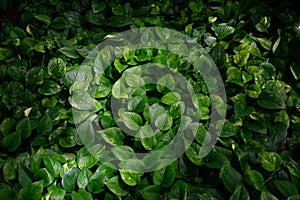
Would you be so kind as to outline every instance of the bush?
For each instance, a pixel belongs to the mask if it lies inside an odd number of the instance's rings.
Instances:
[[[298,49],[300,42],[300,29],[298,9],[294,1],[216,0],[180,1],[176,0],[146,1],[135,0],[125,1],[97,1],[81,0],[65,1],[55,0],[43,1],[28,0],[19,4],[21,14],[17,24],[6,20],[1,20],[0,38],[1,42],[0,53],[0,136],[1,140],[0,167],[0,199],[149,199],[298,199],[300,187],[299,177],[300,115],[299,81],[300,77]],[[0,1],[0,9],[10,11],[9,1]],[[173,146],[159,154],[171,141]],[[134,30],[124,38],[122,33],[128,30]],[[178,140],[174,141],[178,132],[183,133]],[[134,153],[146,155],[140,159]],[[139,30],[139,38],[134,34]],[[133,47],[136,43],[143,46]]]

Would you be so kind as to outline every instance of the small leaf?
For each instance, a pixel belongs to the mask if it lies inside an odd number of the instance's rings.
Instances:
[[[153,200],[164,199],[162,195],[160,194],[161,192],[161,187],[158,185],[150,185],[145,187],[141,190],[139,190],[140,193],[145,200]]]

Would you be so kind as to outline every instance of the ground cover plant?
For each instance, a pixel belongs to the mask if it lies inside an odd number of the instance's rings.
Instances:
[[[196,0],[192,1],[168,0],[152,1],[131,0],[127,1],[115,0],[110,1],[82,0],[63,1],[57,0],[1,0],[0,5],[0,100],[0,199],[106,199],[143,199],[147,200],[168,199],[229,199],[233,200],[248,199],[300,199],[300,158],[298,152],[300,148],[300,96],[300,59],[299,55],[300,37],[300,26],[299,9],[294,1],[222,0]],[[102,63],[93,68],[86,59],[98,44],[128,30],[142,27],[159,27],[180,32],[187,36],[189,42],[173,41],[177,50],[188,49],[188,44],[199,43],[208,54],[200,62],[209,62],[208,56],[213,60],[223,80],[226,92],[226,101],[219,96],[210,96],[211,86],[221,81],[213,77],[204,78],[185,58],[167,50],[151,48],[133,50],[129,48],[124,50],[109,47],[101,54],[89,56],[97,60],[97,55],[102,55]],[[183,128],[191,131],[195,136],[183,155],[168,165],[154,171],[144,172],[111,168],[98,160],[84,144],[90,141],[100,141],[111,146],[123,145],[127,152],[147,152],[159,149],[171,141],[182,124],[194,124]],[[215,112],[226,117],[222,131],[211,151],[202,158],[201,154],[211,119]],[[142,163],[112,147],[110,154],[117,158],[120,165],[132,165],[132,169],[143,164],[151,165],[157,158],[149,158]],[[152,31],[143,33],[139,39],[141,43],[158,39],[164,40],[172,35]],[[96,131],[98,135],[84,134],[86,120],[91,124],[96,121],[103,129]],[[181,103],[188,85],[194,90],[189,104]],[[113,100],[121,102],[115,114],[110,105]],[[151,70],[158,70],[162,74],[156,79],[151,78]],[[104,71],[100,66],[103,62],[115,58]],[[128,133],[138,133],[138,137],[127,136],[124,130]],[[103,70],[104,76],[96,77],[97,71]],[[138,71],[142,65],[149,71]],[[188,82],[181,81],[180,73]],[[209,72],[213,68],[201,68]],[[211,109],[215,101],[216,111]],[[222,107],[226,102],[226,113]],[[193,117],[197,119],[197,123],[192,122]]]

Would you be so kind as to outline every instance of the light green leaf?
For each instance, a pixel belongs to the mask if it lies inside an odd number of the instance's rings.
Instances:
[[[277,168],[281,165],[282,160],[280,156],[280,155],[275,152],[260,152],[258,155],[262,166],[265,170],[273,172],[275,172]]]

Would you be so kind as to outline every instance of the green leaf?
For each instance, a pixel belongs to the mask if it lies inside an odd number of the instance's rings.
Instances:
[[[58,93],[62,90],[60,86],[58,84],[51,80],[46,80],[42,83],[41,87],[38,90],[39,93],[43,95],[53,95]]]
[[[70,11],[67,13],[65,13],[65,16],[69,23],[74,26],[78,26],[78,27],[82,25],[82,22],[83,18],[78,12],[74,11]]]
[[[122,122],[124,123],[126,127],[130,129],[130,130],[137,131],[142,124],[143,121],[142,120],[141,116],[139,114],[132,112],[124,112],[121,117],[122,118]]]
[[[281,156],[274,152],[261,152],[258,154],[262,167],[268,171],[275,172],[277,168],[281,165],[282,161]]]
[[[123,140],[125,136],[124,135],[120,128],[115,127],[111,127],[100,131],[98,131],[99,136],[103,138],[106,142],[114,146],[119,146],[123,144]]]
[[[220,24],[216,26],[215,25],[212,29],[216,32],[215,33],[218,37],[219,40],[221,40],[234,33],[235,29],[235,28],[232,27],[225,24]]]
[[[74,166],[71,168],[63,175],[61,185],[62,183],[62,187],[68,192],[71,192],[75,190],[76,183],[77,179],[78,176],[80,171],[78,169],[76,166]]]
[[[25,187],[32,183],[31,175],[28,171],[27,168],[23,167],[20,163],[18,166],[18,178],[19,182],[23,188],[24,187]]]
[[[43,180],[44,186],[49,186],[54,180],[54,176],[50,174],[46,168],[40,168],[39,170],[35,172],[34,177],[37,180]]]
[[[118,196],[126,196],[128,193],[128,191],[124,189],[120,186],[120,184],[118,176],[116,176],[111,178],[106,182],[106,186],[110,189],[109,190]]]
[[[190,191],[189,185],[185,182],[181,180],[178,181],[173,185],[171,190],[170,193],[170,198],[179,199],[187,199],[187,197]]]
[[[40,21],[44,23],[48,26],[51,24],[51,18],[50,20],[49,16],[41,14],[42,15],[36,15],[35,18]]]
[[[275,180],[274,183],[278,190],[286,197],[292,196],[293,195],[298,194],[298,190],[295,184],[289,181],[283,180]]]
[[[270,18],[266,17],[264,17],[259,21],[260,22],[256,24],[255,27],[259,32],[266,32],[268,27],[270,26]]]
[[[268,192],[262,192],[260,196],[260,200],[278,200],[278,198],[270,193]]]
[[[79,169],[89,169],[95,165],[98,161],[86,148],[81,148],[77,153],[77,162]]]
[[[48,155],[45,155],[43,158],[44,165],[45,165],[48,171],[53,177],[58,177],[59,175],[59,171],[60,173],[61,166],[60,162],[53,157]]]
[[[24,138],[28,138],[30,136],[32,131],[30,119],[29,118],[25,118],[21,120],[17,123],[16,130],[17,131],[19,131],[20,129],[22,137]]]
[[[258,171],[254,170],[250,170],[248,171],[247,171],[244,178],[247,183],[251,186],[260,191],[266,191],[266,187],[264,185],[264,179],[262,175]]]
[[[87,91],[81,90],[75,90],[72,95],[72,97],[69,97],[69,102],[73,107],[74,108],[81,111],[91,111],[97,112],[98,111],[104,107],[104,102],[100,102],[91,97]],[[80,116],[75,116],[76,119],[80,119]],[[81,114],[83,112],[80,112],[80,113]]]
[[[285,109],[286,107],[285,100],[280,96],[276,93],[267,93],[265,92],[260,94],[258,101],[257,99],[257,103],[260,107],[268,109]]]
[[[40,119],[40,123],[38,125],[37,129],[38,133],[43,134],[41,135],[46,135],[50,134],[51,130],[52,132],[53,126],[52,120],[48,113],[47,113]]]
[[[154,123],[155,123],[155,126],[160,129],[160,130],[165,131],[169,130],[172,126],[173,122],[173,120],[172,116],[166,113],[163,113],[163,114],[157,117]]]
[[[262,45],[261,46],[267,50],[271,50],[272,46],[272,42],[266,38],[264,37],[262,38],[257,38],[258,42]]]
[[[12,133],[11,133],[3,138],[2,142],[2,146],[10,152],[13,152],[17,150],[21,143],[21,130],[17,130],[19,131],[16,131]]]
[[[51,184],[51,186],[47,188],[47,190],[50,195],[50,200],[64,200],[64,197],[66,193],[66,191],[62,189],[59,185],[57,186],[53,184],[52,186]]]
[[[140,173],[135,173],[134,171],[130,170],[119,169],[120,173],[122,179],[126,184],[130,186],[134,186],[138,184],[141,180],[141,176],[144,174]]]
[[[232,167],[228,164],[224,164],[221,169],[220,173],[220,177],[221,177],[223,183],[229,192],[234,192],[242,183],[243,179],[241,175]],[[242,189],[243,188],[239,189],[242,190]]]
[[[234,55],[234,62],[239,66],[243,66],[247,64],[250,54],[248,50],[243,50],[238,53],[239,54]]]
[[[0,129],[1,133],[5,136],[9,135],[9,134],[15,126],[16,122],[16,120],[12,118],[5,118],[5,120],[4,118],[0,127]]]
[[[76,51],[75,48],[69,47],[63,47],[59,49],[58,49],[61,53],[70,58],[76,59],[80,57],[79,56]]]
[[[135,74],[130,73],[126,73],[124,78],[125,80],[125,81],[129,87],[133,87],[137,88],[143,86],[145,84],[143,78],[142,78],[139,76]]]
[[[72,199],[73,200],[93,200],[93,198],[92,194],[86,191],[82,188],[81,188],[77,191],[79,192],[72,191],[71,195]]]
[[[28,84],[32,86],[36,86],[42,84],[44,77],[44,72],[42,68],[40,67],[34,67],[30,69],[29,69],[26,74],[25,79]]]
[[[68,23],[66,19],[64,17],[58,16],[60,17],[56,17],[53,21],[51,27],[54,29],[59,29],[57,30],[61,29],[64,29],[68,27]]]
[[[190,147],[187,149],[185,153],[192,163],[193,163],[200,166],[204,164],[203,158],[202,160],[199,155],[200,151],[200,149],[201,147],[197,144],[193,142],[194,143],[191,143]]]
[[[78,176],[77,181],[77,186],[80,188],[86,188],[88,186],[89,180],[90,175],[91,177],[91,172],[85,169],[84,169],[82,170],[81,170]]]
[[[44,49],[45,46],[43,41],[39,41],[35,44],[34,48],[37,52],[44,53],[45,53],[45,47]]]
[[[116,81],[112,88],[112,93],[113,97],[119,99],[124,98],[128,98],[127,90],[125,85],[123,81],[121,80],[123,79],[120,79]]]
[[[150,185],[146,187],[141,190],[139,190],[140,193],[145,200],[152,200],[163,199],[163,196],[159,193],[161,193],[161,187],[158,185]]]
[[[169,165],[165,168],[160,169],[153,172],[153,180],[154,184],[158,185],[162,185],[164,187],[168,187],[172,185],[175,179],[176,171],[177,167],[176,169],[178,163],[176,162],[175,162],[170,165]]]
[[[118,71],[120,73],[125,70],[128,66],[128,65],[121,63],[120,59],[115,59],[114,61],[114,65],[115,67]]]
[[[49,75],[55,78],[60,78],[64,76],[66,69],[66,63],[60,58],[53,58],[49,61],[48,66],[48,71]]]
[[[4,178],[8,180],[12,180],[16,179],[17,175],[17,164],[15,159],[9,159],[4,165],[2,171],[3,169],[3,174]]]
[[[229,200],[250,200],[250,197],[248,192],[246,188],[242,185],[241,185],[237,187],[231,196]]]
[[[106,6],[105,2],[100,2],[93,0],[91,4],[92,8],[94,13],[98,13],[103,11],[106,7]]]
[[[190,1],[189,4],[189,8],[194,12],[192,13],[198,14],[200,13],[203,7],[203,3],[201,0],[199,1],[194,2],[196,1]]]
[[[31,200],[38,199],[42,199],[42,195],[44,184],[42,179],[41,181],[39,181],[32,183],[27,186],[22,188],[19,192],[17,198],[17,200],[24,200],[33,199]]]
[[[180,94],[175,92],[168,92],[168,93],[164,95],[161,99],[161,102],[167,105],[170,105],[179,101],[181,98]]]
[[[174,77],[170,74],[167,74],[158,79],[157,84],[157,88],[158,92],[162,92],[167,89],[168,90],[172,91],[174,89],[175,85],[175,81]]]

